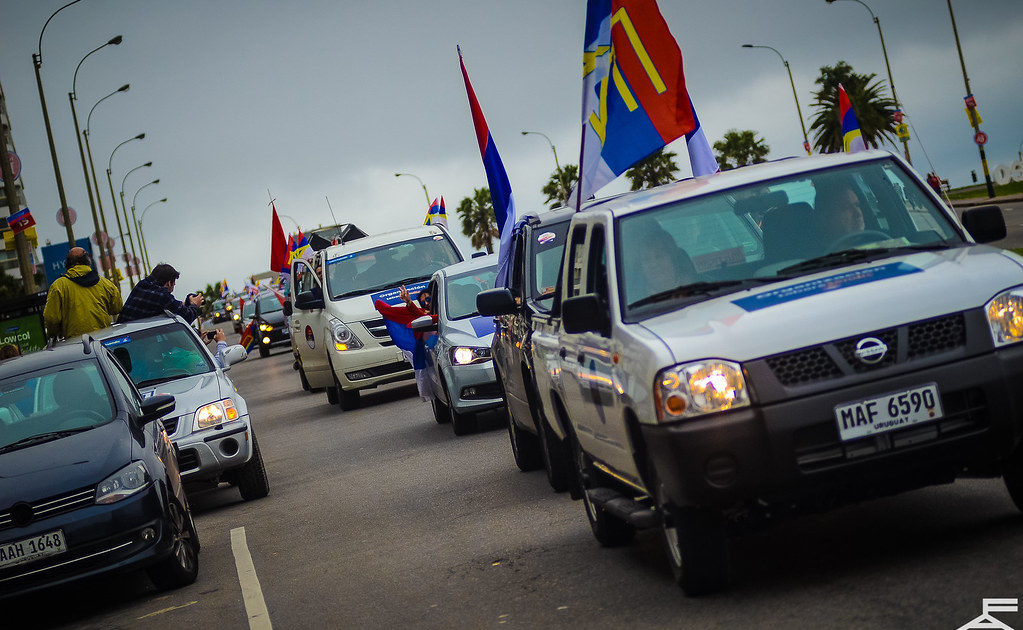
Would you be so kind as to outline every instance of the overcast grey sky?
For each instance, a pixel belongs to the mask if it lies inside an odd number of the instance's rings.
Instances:
[[[238,289],[246,276],[268,268],[269,228],[268,188],[280,211],[305,228],[332,223],[324,198],[328,195],[339,220],[353,222],[372,233],[421,223],[426,208],[423,192],[414,178],[394,178],[394,172],[413,172],[425,181],[431,197],[444,195],[459,246],[470,252],[453,212],[460,199],[486,184],[454,48],[461,43],[467,67],[508,173],[520,211],[542,208],[541,187],[555,167],[549,147],[540,136],[521,136],[521,130],[543,131],[556,143],[561,164],[578,162],[583,0],[463,0],[350,2],[343,0],[84,0],[60,12],[48,25],[42,42],[42,76],[69,203],[79,212],[75,236],[91,234],[92,224],[67,98],[76,64],[89,51],[119,33],[125,42],[90,56],[77,75],[80,120],[97,100],[127,82],[132,88],[97,107],[92,119],[93,155],[102,171],[114,145],[143,131],[148,137],[120,148],[113,163],[115,189],[128,170],[152,159],[154,167],[137,171],[126,180],[127,197],[156,177],[162,181],[139,194],[137,209],[167,196],[148,213],[143,224],[152,260],[170,262],[182,272],[181,290],[225,279]],[[775,158],[800,154],[802,138],[784,66],[771,51],[741,49],[746,42],[776,47],[789,59],[807,126],[812,117],[811,92],[820,66],[846,60],[858,72],[886,76],[877,33],[867,11],[855,2],[814,0],[660,0],[660,9],[682,49],[689,91],[711,143],[733,128],[759,131]],[[916,130],[910,147],[918,171],[930,170],[919,140],[939,173],[956,185],[968,184],[970,171],[981,167],[963,107],[964,86],[945,0],[866,0],[882,22],[897,91]],[[1023,3],[1018,0],[952,0],[969,74],[990,141],[986,147],[991,167],[1014,160],[1023,137]],[[42,239],[66,240],[54,217],[59,206],[31,61],[43,23],[65,0],[0,0],[0,70],[29,201]],[[100,176],[109,226],[114,231],[105,177]],[[689,174],[684,146],[674,143],[684,174]],[[601,194],[625,188],[617,181]],[[282,217],[286,231],[296,226]]]

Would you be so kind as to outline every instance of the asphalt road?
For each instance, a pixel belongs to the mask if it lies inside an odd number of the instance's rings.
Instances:
[[[580,503],[550,491],[542,472],[521,474],[512,463],[506,432],[493,416],[484,431],[460,438],[434,421],[429,405],[416,399],[414,385],[388,386],[363,397],[363,408],[349,413],[327,405],[325,395],[302,392],[288,352],[279,350],[265,360],[254,354],[229,373],[250,406],[271,483],[271,496],[247,504],[228,486],[191,495],[202,546],[199,580],[191,587],[160,594],[139,574],[0,603],[0,628],[250,628],[231,533],[243,528],[268,615],[254,619],[280,629],[354,628],[621,627],[762,628],[958,628],[981,615],[982,597],[1023,597],[1023,520],[999,480],[968,480],[786,522],[734,541],[732,552],[736,576],[731,589],[713,596],[689,600],[672,582],[657,533],[642,531],[632,546],[604,550],[592,538]],[[998,613],[999,620],[1023,629],[1023,613]]]

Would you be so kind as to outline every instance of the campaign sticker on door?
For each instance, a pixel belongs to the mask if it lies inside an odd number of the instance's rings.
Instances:
[[[305,326],[305,336],[307,344],[311,349],[315,349],[315,340],[313,331],[310,325]]]
[[[538,235],[537,238],[537,242],[540,244],[545,244],[552,241],[556,239],[556,234],[553,232],[545,232]]]

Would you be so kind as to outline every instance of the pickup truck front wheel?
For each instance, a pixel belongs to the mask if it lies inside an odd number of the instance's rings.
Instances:
[[[1005,463],[1003,473],[1003,479],[1010,496],[1018,510],[1023,511],[1023,445],[1020,445],[1008,458]]]
[[[592,480],[595,474],[588,456],[582,450],[578,442],[574,442],[573,447],[576,469],[582,489],[582,497],[587,518],[594,536],[601,545],[607,547],[616,547],[629,543],[635,535],[635,529],[629,524],[610,514],[601,507],[591,501],[586,490],[594,486],[588,480]]]
[[[713,511],[693,508],[673,508],[669,506],[661,506],[661,527],[667,556],[675,581],[689,597],[712,593],[727,585],[729,563],[727,538],[719,514]]]

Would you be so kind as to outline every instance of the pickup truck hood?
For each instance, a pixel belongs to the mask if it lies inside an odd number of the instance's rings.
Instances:
[[[97,483],[132,461],[132,439],[123,419],[118,419],[93,429],[56,440],[27,447],[0,455],[0,508],[6,509],[13,503],[20,501],[32,502],[43,498],[68,492]]]
[[[1018,256],[988,246],[968,246],[950,250],[919,253],[831,269],[783,282],[721,296],[645,320],[641,324],[667,344],[677,362],[709,358],[745,361],[971,308],[979,308],[1002,290],[1023,284],[1023,267]]]
[[[173,414],[178,416],[193,414],[200,407],[223,398],[232,393],[224,390],[216,371],[166,382],[149,387],[141,388],[140,393],[145,397],[155,394],[172,394],[175,398],[175,409]]]

